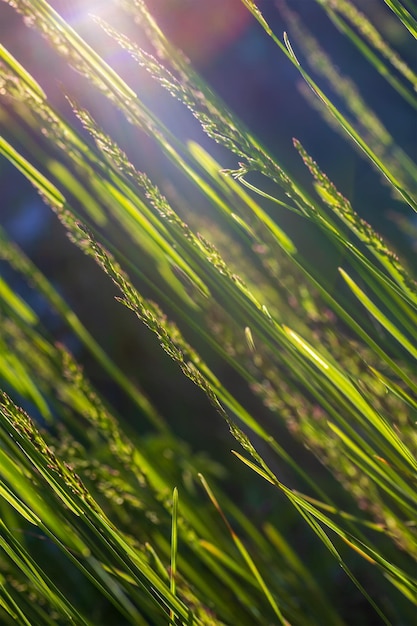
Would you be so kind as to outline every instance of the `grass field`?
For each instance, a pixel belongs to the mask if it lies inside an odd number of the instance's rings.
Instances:
[[[86,325],[47,271],[43,271],[0,229],[0,620],[2,624],[51,625],[194,624],[334,626],[413,625],[416,613],[417,411],[416,348],[417,288],[414,276],[412,231],[416,208],[417,167],[392,130],[380,120],[354,84],[354,73],[346,78],[309,28],[282,0],[275,5],[288,24],[288,33],[275,33],[253,0],[241,0],[265,35],[276,44],[276,54],[299,73],[307,102],[371,164],[379,182],[402,207],[403,250],[394,252],[334,184],[297,138],[288,149],[298,155],[298,173],[286,168],[286,155],[273,155],[232,112],[162,33],[143,0],[113,0],[114,8],[137,24],[137,39],[124,34],[102,17],[92,17],[114,47],[128,51],[134,62],[195,117],[212,143],[183,140],[129,85],[45,0],[13,0],[8,3],[49,42],[50,54],[77,71],[79,89],[62,82],[67,109],[56,106],[37,76],[47,71],[47,58],[37,73],[0,45],[0,152],[35,188],[67,233],[88,276],[105,275],[105,292],[90,287],[87,306],[93,322]],[[417,76],[386,36],[348,0],[316,0],[348,41],[407,107],[417,108]],[[155,171],[139,171],[123,144],[81,99],[85,84],[95,93],[96,109],[116,108],[136,137],[170,169],[169,183]],[[100,329],[114,344],[124,325],[144,338],[145,351],[134,355],[132,372],[98,339]],[[417,12],[411,0],[385,0],[398,29],[410,38],[417,36]],[[79,346],[74,355],[47,325],[34,304],[43,301]],[[136,369],[160,392],[161,402],[143,386]],[[87,373],[93,360],[102,384]],[[32,288],[21,293],[16,287],[18,277]]]

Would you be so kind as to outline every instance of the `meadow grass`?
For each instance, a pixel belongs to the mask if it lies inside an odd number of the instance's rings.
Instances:
[[[105,351],[50,281],[0,229],[0,259],[38,292],[131,403],[137,418],[133,421],[97,389],[69,349],[56,341],[32,306],[0,275],[0,545],[0,611],[3,624],[283,624],[302,625],[412,624],[416,609],[417,415],[416,347],[417,287],[410,269],[359,214],[297,139],[300,173],[297,178],[238,120],[161,31],[143,0],[114,1],[132,16],[154,51],[152,55],[98,16],[95,23],[196,118],[209,138],[229,152],[237,166],[224,168],[204,147],[175,135],[110,66],[43,0],[14,0],[9,2],[85,80],[124,115],[135,133],[148,135],[175,171],[175,188],[165,195],[146,172],[138,171],[122,147],[71,92],[65,94],[74,116],[70,119],[54,107],[37,79],[0,45],[0,151],[32,184],[63,225],[75,246],[94,260],[112,282],[116,299],[145,325],[185,377],[194,383],[222,418],[236,462],[199,453],[176,432],[175,424],[156,409],[144,390]],[[360,151],[411,213],[416,210],[417,167],[359,93],[352,79],[342,76],[316,38],[282,0],[275,4],[288,21],[289,34],[275,34],[253,0],[242,1],[284,60],[296,68],[322,116]],[[350,1],[317,0],[340,30],[409,105],[416,108],[416,74]],[[257,523],[242,498],[236,502],[231,488],[260,490],[281,512]],[[313,232],[324,252],[329,271],[311,257],[296,229],[286,228],[285,211]],[[412,2],[385,1],[402,26],[415,38],[416,22]],[[367,608],[351,609],[332,593],[341,570],[351,598],[363,597]],[[209,212],[203,216],[182,202],[184,189],[193,189]],[[268,419],[256,412],[229,372],[269,409]],[[335,91],[339,105],[317,83],[322,76]],[[311,470],[316,458],[325,468],[321,474]],[[224,481],[223,464],[234,469]],[[146,434],[136,425],[147,421]]]

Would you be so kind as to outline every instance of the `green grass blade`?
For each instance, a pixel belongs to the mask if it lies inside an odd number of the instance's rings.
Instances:
[[[178,543],[178,489],[174,488],[173,494],[172,517],[171,540],[171,555],[170,578],[170,591],[174,597],[176,593],[177,559]],[[175,619],[175,615],[171,610],[170,617],[171,622],[174,623]]]
[[[417,21],[411,14],[403,5],[399,0],[384,0],[389,7],[397,16],[407,29],[411,33],[416,40],[417,38]]]
[[[238,536],[237,536],[224,514],[213,492],[209,486],[205,478],[200,474],[199,477],[202,484],[211,501],[222,518],[231,535],[236,546],[239,552],[243,558],[252,574],[265,595],[280,623],[284,626],[288,626],[288,623],[282,613],[254,562],[250,555]]]
[[[366,309],[402,346],[406,350],[417,360],[417,350],[414,346],[399,329],[374,303],[348,274],[343,268],[339,267],[339,272],[352,291],[361,303]]]
[[[346,0],[338,0],[332,5],[326,0],[316,0],[341,32],[346,35],[385,80],[412,106],[416,109],[417,103],[414,93],[407,89],[404,85],[381,59],[383,57],[415,87],[417,78],[415,74],[388,44],[386,38],[382,37],[373,24],[350,2]],[[350,27],[347,22],[351,23],[354,28]]]

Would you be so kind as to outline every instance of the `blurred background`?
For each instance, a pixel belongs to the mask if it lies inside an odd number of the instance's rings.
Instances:
[[[301,78],[239,0],[148,0],[148,5],[167,36],[182,49],[204,78],[289,172],[297,172],[298,179],[308,184],[309,177],[291,143],[296,136],[344,195],[350,199],[356,211],[376,228],[399,253],[412,249],[416,226],[410,221],[407,207],[395,196],[349,141],[331,128],[307,93]],[[227,428],[196,387],[177,372],[177,368],[159,348],[156,339],[126,310],[114,301],[115,289],[94,262],[85,258],[68,240],[61,224],[17,170],[0,158],[0,224],[53,283],[101,345],[130,377],[143,387],[162,415],[175,427],[175,433],[186,440],[195,451],[213,452],[223,463],[227,490],[227,473],[236,471],[236,462],[229,453],[231,442]],[[75,96],[123,147],[138,169],[145,170],[168,195],[175,173],[150,138],[132,132],[127,122],[80,77],[61,61],[35,31],[26,27],[20,17],[8,5],[0,2],[0,40],[37,79],[57,108],[73,122],[73,116],[59,85]],[[105,0],[54,0],[50,3],[117,71],[178,137],[198,141],[225,167],[237,167],[237,159],[207,139],[190,113],[165,93],[89,19],[89,14],[98,14],[134,39],[139,35],[131,19]],[[415,111],[386,83],[338,31],[315,0],[288,0],[288,4],[333,60],[341,74],[354,80],[360,93],[408,156],[416,158],[417,121]],[[120,412],[129,416],[139,431],[148,429],[127,400],[98,367],[42,299],[28,295],[30,289],[1,262],[0,273],[13,280],[17,291],[29,299],[55,340],[65,343],[83,364],[90,378]],[[368,0],[357,7],[373,16],[373,22],[415,72],[417,66],[414,42],[381,0]],[[257,482],[250,489],[247,474],[241,484],[233,482],[233,496],[257,517],[279,514]],[[288,32],[296,54],[302,59],[306,53],[298,45],[291,12],[283,1],[258,2],[275,33]],[[270,420],[270,415],[233,372],[225,372],[248,407]],[[204,219],[205,200],[184,184],[180,200]],[[347,114],[343,102],[320,75],[315,75],[319,84]],[[313,257],[321,253],[308,230],[302,236]],[[290,230],[295,227],[289,214],[285,226]],[[340,580],[340,603],[343,598],[345,580]],[[265,208],[273,214],[274,206],[265,202]],[[322,471],[311,462],[316,473]],[[413,264],[411,253],[406,260]],[[265,189],[274,192],[265,182]]]

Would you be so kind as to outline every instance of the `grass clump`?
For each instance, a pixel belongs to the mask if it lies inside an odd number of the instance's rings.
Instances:
[[[228,431],[235,461],[208,449],[199,453],[115,359],[103,347],[49,280],[1,229],[0,259],[8,270],[0,280],[0,543],[0,610],[2,623],[41,624],[360,624],[412,624],[417,594],[416,449],[417,384],[415,379],[417,287],[409,267],[356,211],[298,139],[293,141],[301,170],[296,176],[270,153],[211,90],[180,52],[166,38],[142,0],[113,3],[133,17],[150,44],[147,51],[100,17],[95,23],[165,90],[191,111],[209,138],[222,147],[227,168],[202,146],[173,133],[109,64],[44,0],[9,2],[58,54],[122,114],[139,138],[148,137],[175,175],[164,191],[149,172],[139,171],[125,150],[75,94],[64,91],[72,118],[54,106],[35,77],[4,48],[0,46],[0,152],[29,180],[56,215],[73,243],[111,279],[117,300],[143,323],[178,368],[174,376],[188,378],[206,397]],[[322,116],[357,148],[411,214],[416,210],[416,166],[350,81],[342,76],[314,37],[282,0],[276,4],[291,29],[281,40],[253,1],[242,2],[277,46],[277,53],[298,71]],[[408,104],[415,107],[414,73],[351,2],[317,0],[336,25]],[[66,346],[56,340],[28,299],[16,294],[8,276],[21,275],[45,301],[128,400],[133,420],[104,389],[99,389]],[[412,4],[386,2],[411,35],[416,35]],[[302,241],[307,226],[323,251],[325,264],[314,258]],[[186,205],[188,193],[208,209],[205,216]],[[333,100],[318,83],[326,79],[338,97]],[[347,584],[354,608],[336,591]],[[261,497],[271,514],[255,514]],[[161,390],[169,384],[161,375]]]

